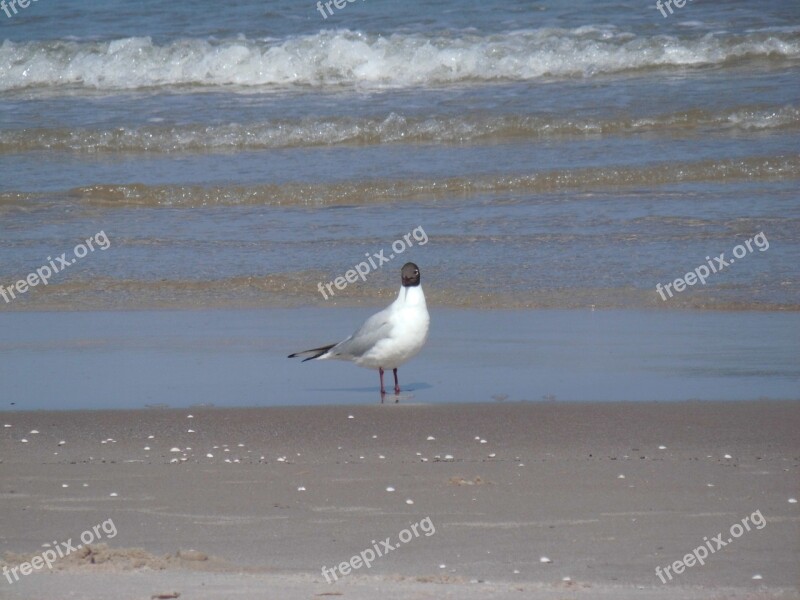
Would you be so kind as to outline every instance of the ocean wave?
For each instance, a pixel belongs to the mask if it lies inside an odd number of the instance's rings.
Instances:
[[[329,280],[332,274],[319,271],[290,272],[209,279],[123,279],[107,277],[88,277],[60,282],[52,282],[46,287],[39,286],[34,292],[5,307],[5,311],[124,310],[294,307],[303,306],[381,306],[394,297],[394,288],[382,290],[371,286],[350,286],[346,294],[326,301],[317,291],[316,283]],[[751,283],[711,290],[696,290],[691,294],[672,298],[667,308],[651,288],[582,286],[578,283],[565,287],[543,287],[538,283],[523,281],[520,289],[498,289],[492,286],[476,287],[474,283],[467,289],[457,281],[440,280],[436,287],[425,292],[429,303],[438,307],[484,309],[585,309],[591,307],[599,309],[658,309],[800,311],[800,304],[789,293],[768,301],[758,296]]]
[[[133,37],[101,42],[56,40],[52,41],[4,42],[0,47],[0,91],[34,88],[113,90],[128,90],[182,86],[227,87],[318,87],[331,86],[404,87],[476,82],[533,80],[541,78],[578,78],[632,71],[682,67],[718,66],[753,58],[780,62],[800,59],[800,33],[793,31],[755,31],[744,34],[712,33],[681,38],[664,35],[645,37],[607,27],[584,27],[569,29],[548,28],[493,34],[468,34],[438,35],[412,34],[372,35],[346,30],[327,31],[280,40],[251,40],[243,37],[223,40],[181,39],[158,45],[148,37]]]
[[[639,118],[590,118],[525,115],[497,116],[475,115],[421,118],[392,114],[382,118],[336,118],[213,125],[156,125],[107,129],[25,129],[0,131],[0,154],[47,150],[94,153],[101,152],[208,152],[336,145],[343,144],[374,145],[398,143],[478,143],[593,135],[627,135],[640,133],[687,134],[694,132],[756,130],[792,130],[800,128],[800,108],[792,106],[770,108],[744,107],[718,112],[695,110]]]
[[[378,179],[333,183],[295,183],[246,186],[189,186],[185,185],[103,184],[84,186],[68,190],[69,200],[99,207],[164,207],[187,208],[213,206],[285,206],[368,205],[389,202],[428,200],[470,195],[512,194],[530,194],[589,189],[609,189],[634,186],[654,186],[680,183],[791,180],[800,178],[800,156],[753,157],[738,159],[656,163],[640,167],[614,166],[545,171],[531,174],[508,174],[428,179]],[[11,191],[0,193],[0,211],[27,210],[53,200],[52,193],[47,195]]]

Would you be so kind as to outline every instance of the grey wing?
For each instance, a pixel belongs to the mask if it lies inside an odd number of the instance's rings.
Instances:
[[[384,310],[372,316],[355,332],[350,337],[333,347],[328,353],[339,356],[350,356],[355,358],[363,356],[381,340],[389,337],[392,327],[390,323],[388,311]]]

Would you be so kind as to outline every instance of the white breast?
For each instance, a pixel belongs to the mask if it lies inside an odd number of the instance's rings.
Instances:
[[[355,362],[360,366],[374,368],[394,369],[406,362],[418,353],[424,345],[428,334],[430,319],[426,305],[424,293],[421,286],[401,288],[397,299],[391,306],[391,332],[389,336],[379,342]]]

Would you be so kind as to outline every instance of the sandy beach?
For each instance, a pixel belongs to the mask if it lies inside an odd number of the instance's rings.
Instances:
[[[44,552],[46,543],[73,541],[97,524],[113,522],[113,528],[95,530],[92,544],[16,581],[0,580],[2,598],[106,598],[112,586],[115,598],[149,598],[179,592],[182,598],[380,597],[393,598],[797,598],[800,520],[797,502],[800,462],[800,408],[796,402],[615,403],[514,403],[173,410],[4,412],[0,443],[4,565],[10,568]],[[725,536],[747,516],[749,527],[704,560],[662,584],[654,569],[671,565],[721,532]],[[321,569],[338,565],[389,537],[393,550],[329,584]],[[402,531],[427,519],[429,529],[398,543]]]

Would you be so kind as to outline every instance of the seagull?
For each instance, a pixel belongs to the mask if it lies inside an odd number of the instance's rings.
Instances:
[[[424,293],[420,284],[420,270],[416,264],[408,262],[401,269],[401,287],[397,298],[391,305],[367,319],[359,329],[346,339],[338,343],[291,354],[288,358],[307,356],[302,362],[315,359],[323,360],[328,359],[349,360],[360,366],[371,369],[379,369],[381,398],[385,397],[384,370],[392,369],[395,383],[394,393],[399,395],[398,368],[418,353],[426,342],[430,320],[426,305]]]

